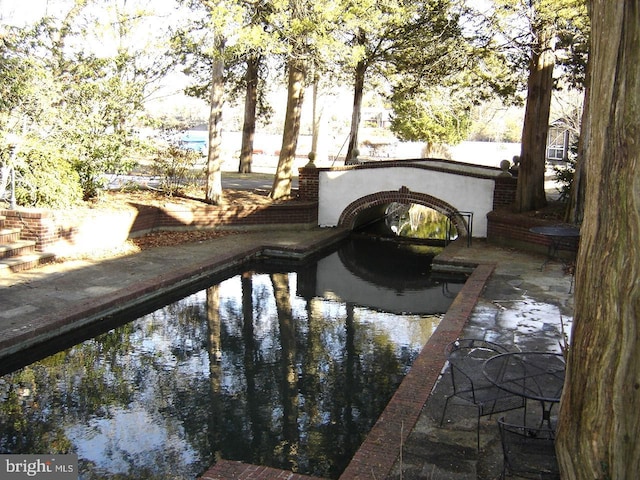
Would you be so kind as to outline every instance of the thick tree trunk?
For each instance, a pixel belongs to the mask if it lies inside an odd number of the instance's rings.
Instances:
[[[589,112],[585,133],[586,203],[576,278],[575,315],[571,346],[561,407],[556,445],[563,479],[637,479],[640,471],[640,336],[640,246],[640,177],[637,172],[640,158],[640,76],[637,71],[640,60],[640,5],[638,1],[612,2],[608,0],[592,0],[590,6],[592,44],[590,52],[591,70]]]
[[[521,212],[539,209],[546,205],[544,182],[547,138],[553,82],[554,55],[551,45],[553,37],[553,28],[547,24],[537,28],[537,44],[532,50],[532,57],[530,61],[528,83],[528,89],[524,121],[522,137],[521,151],[516,198],[516,209]]]
[[[210,95],[209,139],[209,144],[207,165],[206,186],[205,199],[208,203],[215,204],[219,204],[222,200],[221,167],[222,162],[221,155],[221,123],[223,102],[224,86],[224,62],[220,53],[220,57],[215,59],[212,68],[212,81]],[[220,42],[220,52],[224,48],[222,40]]]
[[[301,113],[304,95],[304,85],[306,72],[304,62],[298,59],[292,59],[289,63],[288,96],[286,113],[282,144],[277,168],[272,189],[270,196],[274,199],[283,198],[291,194],[292,173],[295,157],[300,126]]]
[[[345,164],[353,164],[357,163],[357,155],[355,154],[358,148],[358,135],[361,118],[362,105],[366,67],[365,62],[361,61],[357,65],[355,71],[354,96],[351,125],[348,147],[345,160]]]
[[[257,56],[251,56],[247,62],[247,71],[245,76],[246,84],[245,106],[239,167],[239,173],[251,173],[252,160],[256,122],[256,118],[258,91],[258,71],[261,59]]]

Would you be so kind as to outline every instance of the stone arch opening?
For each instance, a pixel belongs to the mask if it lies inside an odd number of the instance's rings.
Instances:
[[[445,201],[424,193],[410,191],[407,187],[403,187],[396,191],[383,191],[364,196],[354,201],[345,208],[341,214],[339,220],[338,225],[349,230],[354,230],[356,220],[360,214],[366,210],[396,202],[406,204],[416,203],[431,208],[450,218],[460,237],[467,237],[469,229],[465,219],[461,216],[456,208]]]

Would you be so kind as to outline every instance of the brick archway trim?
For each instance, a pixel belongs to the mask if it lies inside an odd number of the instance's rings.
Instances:
[[[369,208],[394,202],[406,204],[414,203],[426,206],[435,210],[449,217],[456,228],[459,236],[463,237],[467,236],[468,229],[464,219],[459,215],[457,209],[445,201],[424,193],[410,191],[407,187],[403,186],[398,191],[383,191],[364,196],[354,201],[345,208],[341,214],[337,225],[350,230],[354,228],[356,219],[360,213]]]

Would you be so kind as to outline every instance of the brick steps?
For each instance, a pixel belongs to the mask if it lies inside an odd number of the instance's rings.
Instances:
[[[0,216],[0,276],[7,276],[13,273],[28,270],[49,262],[56,258],[52,253],[36,252],[36,242],[32,240],[21,240],[21,230],[17,228],[4,228],[4,221],[5,217]]]

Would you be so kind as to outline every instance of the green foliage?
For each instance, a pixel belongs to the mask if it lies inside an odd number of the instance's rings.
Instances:
[[[491,9],[484,11],[477,11],[472,15],[479,20],[475,25],[478,38],[485,38],[487,50],[502,62],[502,68],[521,74],[526,74],[538,32],[543,25],[551,28],[554,38],[554,54],[556,58],[556,79],[559,85],[566,85],[580,89],[584,87],[584,82],[590,30],[585,0],[537,0],[526,2],[519,0],[493,0]],[[504,83],[505,75],[494,76],[497,85]],[[520,81],[523,87],[526,76],[520,75]]]
[[[589,46],[590,26],[585,0],[563,0],[563,8],[558,11],[556,20],[558,41],[556,45],[557,63],[562,69],[565,83],[574,89],[583,89],[586,81],[586,72]]]
[[[468,106],[456,101],[449,95],[442,92],[438,95],[434,92],[418,95],[413,97],[400,94],[395,94],[392,98],[393,114],[391,118],[391,129],[399,139],[406,141],[422,141],[432,144],[456,144],[466,138],[471,124],[470,113]]]
[[[101,190],[107,174],[120,174],[129,172],[135,164],[134,159],[142,146],[136,138],[135,127],[142,123],[140,118],[149,84],[166,72],[167,63],[153,60],[150,56],[135,49],[142,43],[138,40],[135,47],[128,46],[127,37],[145,14],[139,11],[129,15],[120,4],[95,12],[87,2],[77,2],[61,19],[45,18],[32,26],[0,32],[0,38],[12,39],[0,45],[0,79],[8,81],[2,87],[2,108],[0,115],[0,148],[8,145],[14,137],[21,144],[27,137],[39,145],[37,149],[23,155],[21,161],[28,192],[22,197],[27,204],[44,204],[57,205],[67,203],[68,199],[51,199],[52,186],[41,182],[48,182],[47,176],[39,172],[45,163],[52,176],[65,177],[66,183],[79,182],[84,200],[94,198]],[[98,56],[88,45],[118,46],[110,50],[103,48]],[[70,176],[69,164],[76,173]],[[24,145],[19,145],[19,150],[25,151]],[[44,191],[35,196],[34,191]]]
[[[398,226],[396,234],[404,237],[424,239],[437,239],[446,240],[449,223],[447,217],[433,209],[419,204],[411,204],[409,208],[399,217],[397,222]],[[453,233],[457,235],[456,229],[452,227]]]
[[[7,123],[9,113],[20,104],[30,80],[30,72],[27,64],[15,55],[16,44],[20,41],[18,33],[13,29],[8,29],[0,33],[0,126],[5,127]]]
[[[204,174],[203,170],[197,168],[197,164],[201,157],[199,153],[190,149],[185,149],[174,143],[170,143],[168,146],[157,149],[151,168],[152,174],[160,177],[160,187],[163,192],[168,195],[178,194],[185,186],[197,184]]]
[[[32,146],[26,145],[19,153],[16,167],[16,199],[19,205],[35,207],[65,208],[78,204],[82,199],[82,192],[80,186],[78,173],[74,170],[71,164],[61,151],[57,151],[44,144]]]
[[[576,166],[576,161],[575,156],[570,156],[570,157],[566,164],[561,166],[553,166],[554,178],[560,185],[559,189],[559,200],[562,202],[566,202],[570,201]]]

